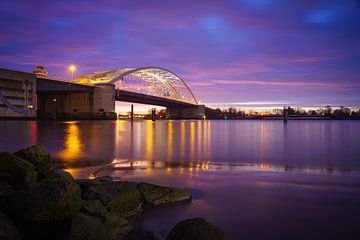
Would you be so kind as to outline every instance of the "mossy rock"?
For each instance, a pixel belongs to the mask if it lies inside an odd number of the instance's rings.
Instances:
[[[3,240],[18,240],[22,239],[21,233],[19,231],[8,216],[1,212],[0,213],[0,239]]]
[[[135,183],[118,181],[114,182],[107,181],[105,182],[101,182],[95,185],[88,187],[83,193],[83,200],[93,200],[97,199],[101,201],[109,211],[119,214],[124,217],[132,215],[138,213],[141,206],[140,194],[136,187],[138,185]]]
[[[160,233],[151,231],[145,229],[139,228],[138,228],[130,231],[123,239],[126,240],[162,240],[164,239],[161,235]]]
[[[8,182],[0,181],[0,211],[2,211],[6,213],[9,213],[11,208],[12,199],[14,195],[15,192],[11,185]]]
[[[108,210],[106,208],[102,203],[100,200],[94,199],[96,200],[83,201],[80,211],[88,215],[93,216],[99,218],[105,224],[106,216],[108,214]]]
[[[34,145],[20,150],[14,153],[14,155],[15,155],[26,160],[34,165],[37,171],[41,177],[45,177],[46,173],[50,168],[51,164],[50,155],[49,151],[43,146],[39,145]]]
[[[107,230],[107,235],[108,239],[114,239],[114,240],[119,238],[119,236],[123,236],[131,230],[131,225],[130,227],[128,220],[118,215],[111,212],[108,212],[105,219],[105,223],[104,223]]]
[[[93,200],[91,201],[84,201],[81,209],[81,213],[75,215],[71,221],[69,233],[69,239],[104,239],[113,240],[117,239],[121,236],[125,235],[130,229],[130,225],[126,219],[119,216],[108,211],[99,200]]]
[[[190,191],[185,190],[177,188],[167,187],[146,183],[139,183],[137,188],[141,192],[143,199],[144,200],[146,204],[153,205],[157,205],[178,202],[187,201],[191,200],[192,196]]]
[[[61,170],[53,170],[49,175],[27,192],[26,199],[22,200],[26,202],[26,208],[23,214],[27,220],[36,221],[44,221],[61,220],[69,218],[78,212],[79,212],[81,205],[81,193],[80,188],[70,174]]]
[[[98,218],[93,216],[90,216],[84,213],[80,212],[73,217],[70,224],[69,231],[67,239],[70,240],[92,240],[107,239],[107,235],[105,226],[102,221]]]
[[[7,152],[2,152],[4,153],[0,153],[0,172],[3,180],[6,178],[9,183],[13,188],[17,190],[31,187],[36,183],[37,179],[37,174],[34,165],[19,157]]]
[[[175,226],[170,232],[166,239],[167,240],[224,240],[225,238],[224,232],[219,228],[211,224],[203,218],[192,218],[194,219],[189,219],[179,222]]]
[[[82,192],[84,192],[91,186],[97,185],[108,182],[112,182],[113,180],[114,179],[110,176],[102,176],[104,177],[99,177],[95,179],[77,179],[76,181],[77,183],[80,187]]]

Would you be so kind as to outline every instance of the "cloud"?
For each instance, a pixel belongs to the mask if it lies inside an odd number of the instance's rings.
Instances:
[[[178,74],[187,82],[197,96],[204,102],[220,100],[225,102],[238,101],[262,101],[291,99],[295,102],[322,102],[332,97],[341,104],[360,102],[359,92],[360,74],[360,33],[358,29],[360,18],[356,1],[333,0],[329,1],[243,0],[226,0],[222,1],[204,0],[195,1],[191,0],[175,1],[122,0],[86,1],[35,1],[3,0],[0,12],[1,31],[0,36],[0,67],[4,67],[26,71],[31,71],[38,64],[45,65],[52,76],[68,78],[67,66],[74,61],[78,66],[78,74],[83,74],[104,69],[117,69],[125,67],[158,66],[164,67]]]
[[[249,85],[253,84],[256,85],[266,85],[284,87],[292,87],[313,88],[328,88],[332,89],[347,88],[360,87],[360,84],[349,83],[347,84],[341,83],[337,83],[315,82],[278,82],[270,81],[248,80],[215,80],[214,83],[225,84],[245,85]]]

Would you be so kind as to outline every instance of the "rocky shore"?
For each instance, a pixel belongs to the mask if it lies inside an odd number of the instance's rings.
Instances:
[[[73,240],[112,239],[135,240],[139,239],[150,240],[158,240],[162,239],[171,240],[199,239],[210,240],[225,239],[223,231],[201,218],[187,219],[176,224],[165,239],[158,233],[142,229],[134,229],[131,218],[145,209],[154,206],[190,201],[192,197],[191,192],[181,189],[155,185],[147,183],[142,183],[119,181],[115,181],[110,177],[102,177],[91,180],[87,179],[75,180],[69,173],[57,168],[52,164],[49,153],[43,146],[35,145],[12,153],[4,152],[0,154],[0,239],[5,240],[30,239],[64,239]]]

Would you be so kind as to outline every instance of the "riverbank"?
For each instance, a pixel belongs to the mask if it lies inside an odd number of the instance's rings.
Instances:
[[[142,229],[134,229],[134,217],[145,209],[157,206],[188,202],[192,200],[192,194],[187,190],[162,186],[141,182],[114,181],[110,176],[93,179],[76,180],[68,173],[55,167],[52,163],[49,152],[38,144],[18,151],[13,154],[6,152],[0,154],[0,216],[1,220],[0,235],[1,239],[95,239],[164,239],[157,233]],[[224,239],[224,232],[201,218],[194,218],[180,222],[171,230],[166,239],[170,240],[183,239]]]

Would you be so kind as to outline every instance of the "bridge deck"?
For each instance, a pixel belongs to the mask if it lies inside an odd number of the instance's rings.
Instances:
[[[148,104],[152,105],[168,107],[175,108],[195,108],[198,106],[197,105],[185,102],[154,96],[138,93],[123,90],[117,89],[115,91],[115,99],[118,101],[124,101],[137,103],[144,104]]]

